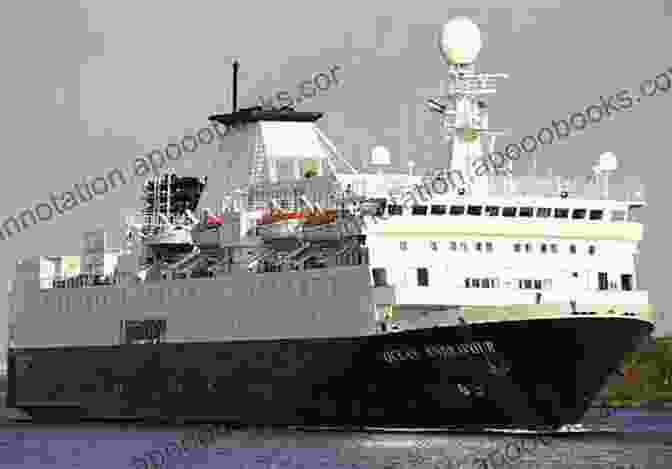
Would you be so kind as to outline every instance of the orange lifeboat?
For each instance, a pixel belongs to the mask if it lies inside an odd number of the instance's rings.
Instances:
[[[330,224],[336,222],[337,209],[322,209],[313,211],[308,214],[305,219],[305,224],[312,225]]]

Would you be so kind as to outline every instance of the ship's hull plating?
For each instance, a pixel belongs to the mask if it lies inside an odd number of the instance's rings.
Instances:
[[[209,420],[271,425],[349,425],[399,427],[554,427],[579,421],[609,375],[617,369],[626,353],[654,328],[649,322],[627,318],[569,318],[474,324],[467,327],[441,327],[350,338],[154,344],[40,349],[16,349],[10,352],[8,406],[21,408],[36,415],[55,409],[88,418],[128,417]]]

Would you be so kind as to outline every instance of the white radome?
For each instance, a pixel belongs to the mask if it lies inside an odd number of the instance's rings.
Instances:
[[[477,25],[468,18],[464,17],[455,17],[443,25],[442,32],[440,39],[440,48],[445,60],[449,63],[454,64],[469,64],[474,62],[482,46],[480,30]]]
[[[618,162],[617,158],[614,154],[610,152],[606,152],[601,155],[599,159],[599,167],[601,171],[612,171],[616,170],[618,166]]]
[[[386,147],[382,146],[377,146],[372,149],[371,154],[371,163],[375,165],[391,165],[390,152]]]

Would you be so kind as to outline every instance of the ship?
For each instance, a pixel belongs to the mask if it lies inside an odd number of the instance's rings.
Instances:
[[[390,155],[376,154],[377,173],[356,169],[317,125],[323,113],[271,107],[237,108],[235,90],[233,112],[209,116],[210,120],[236,130],[221,138],[217,155],[208,165],[207,176],[168,171],[147,181],[141,189],[141,211],[124,225],[124,246],[113,256],[94,241],[99,261],[81,261],[103,269],[67,275],[62,268],[45,272],[45,257],[35,257],[17,262],[11,297],[7,406],[23,410],[37,421],[132,419],[168,421],[217,421],[231,424],[376,428],[513,429],[551,430],[579,422],[609,377],[618,371],[625,356],[654,331],[656,313],[636,281],[636,259],[644,228],[633,213],[645,204],[641,185],[616,196],[609,193],[607,160],[606,173],[578,179],[473,173],[473,164],[502,132],[489,128],[485,96],[494,92],[494,81],[505,75],[476,73],[473,33],[465,40],[463,30],[476,27],[469,19],[457,18],[443,26],[440,42],[448,69],[440,96],[426,100],[430,111],[435,112],[450,151],[449,170],[464,175],[467,182],[410,204],[400,204],[397,196],[446,177],[444,169],[428,177],[384,168]]]

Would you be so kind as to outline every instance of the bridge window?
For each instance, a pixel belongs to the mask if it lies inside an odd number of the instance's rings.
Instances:
[[[400,248],[402,251],[406,251],[408,248],[408,246],[407,241],[400,241]]]
[[[431,208],[431,212],[429,212],[433,215],[445,215],[447,211],[447,209],[446,205],[432,205]]]
[[[486,206],[485,208],[485,212],[487,216],[498,216],[500,207],[496,206]]]
[[[516,213],[517,207],[504,207],[502,211],[502,216],[507,217],[515,217]]]
[[[548,249],[548,247],[546,243],[542,243],[540,246],[540,250],[542,254],[546,254]]]
[[[575,220],[581,220],[585,218],[586,216],[587,210],[585,209],[574,209],[572,213],[572,219]]]
[[[436,241],[430,241],[430,247],[433,251],[437,251],[438,249],[438,245]]]
[[[451,215],[463,215],[465,211],[465,207],[462,205],[451,205],[449,213]]]
[[[569,209],[565,208],[556,208],[555,211],[555,218],[564,219],[568,218],[569,214]]]
[[[558,248],[557,244],[553,243],[549,245],[551,246],[550,247],[551,253],[556,254],[558,253]]]
[[[483,207],[479,205],[469,205],[468,208],[467,213],[468,215],[481,216]]]
[[[489,253],[493,252],[493,243],[491,242],[486,242],[486,252],[490,252]]]
[[[475,250],[478,252],[482,252],[482,247],[483,249],[482,242],[476,242],[475,245]]]
[[[457,251],[457,242],[453,241],[450,241],[449,248],[452,251]]]
[[[594,221],[602,220],[603,216],[603,210],[590,210],[589,215],[589,220]]]
[[[521,207],[519,211],[519,216],[522,217],[532,217],[533,215],[533,208],[531,207]]]
[[[514,252],[518,252],[517,253],[521,252],[521,244],[519,243],[515,243],[514,246]]]
[[[525,246],[525,252],[527,253],[531,253],[532,251],[532,247],[531,243],[526,243]]]
[[[577,251],[576,246],[577,245],[571,244],[569,248],[570,253],[572,254],[576,254]]]
[[[543,208],[537,208],[536,216],[539,218],[549,218],[551,215],[551,208],[545,208],[541,207]]]
[[[592,245],[588,247],[588,254],[590,255],[594,255],[596,251],[596,247],[593,245]]]
[[[414,205],[412,208],[412,215],[426,215],[428,210],[427,206],[421,205]]]
[[[460,242],[460,245],[461,251],[466,252],[468,252],[468,247],[466,242]]]

